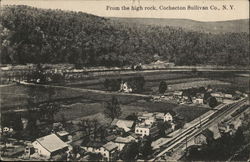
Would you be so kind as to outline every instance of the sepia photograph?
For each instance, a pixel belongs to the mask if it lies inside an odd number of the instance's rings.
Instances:
[[[1,161],[125,161],[129,162],[144,161],[225,161],[229,162],[240,161],[250,162],[250,73],[249,0],[244,0],[0,0],[0,157]]]

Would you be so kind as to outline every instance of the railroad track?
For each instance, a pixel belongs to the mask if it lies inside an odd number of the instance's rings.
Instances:
[[[217,122],[225,115],[229,113],[235,108],[245,103],[246,99],[242,99],[242,100],[226,105],[225,105],[217,110],[215,113],[209,115],[204,118],[199,122],[186,129],[179,135],[175,137],[170,141],[161,147],[160,150],[163,150],[153,159],[151,160],[156,160],[162,156],[166,153],[172,150],[179,148],[185,141],[192,140],[196,135],[200,134],[203,130],[208,128],[209,127],[213,124]],[[198,129],[197,129],[201,124],[202,126],[202,127]]]

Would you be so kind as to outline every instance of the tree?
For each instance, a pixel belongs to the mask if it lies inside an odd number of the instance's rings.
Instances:
[[[167,89],[167,85],[165,81],[161,81],[159,85],[159,93],[164,94]]]
[[[209,106],[212,108],[216,107],[218,104],[217,99],[214,97],[210,97],[209,100]]]
[[[90,153],[92,152],[88,153],[89,157],[88,158],[89,161],[100,161],[102,159],[102,155],[99,153]]]
[[[112,121],[116,118],[118,118],[121,114],[122,113],[121,110],[118,99],[114,96],[113,96],[110,102],[107,102],[105,108],[104,113],[107,117],[112,119]]]
[[[125,146],[122,151],[120,155],[120,158],[124,161],[128,161],[128,162],[132,161],[136,161],[136,156],[137,158],[139,151],[138,153],[139,145],[137,142],[133,142],[131,143],[130,143],[126,145]]]
[[[4,143],[4,147],[2,149],[1,147],[2,154],[1,152],[1,156],[5,156],[4,155],[7,149],[7,143],[9,142],[9,138],[11,138],[12,137],[14,133],[12,129],[12,131],[8,130],[9,131],[3,131],[2,129],[1,136],[0,141]],[[0,128],[1,129],[3,128]]]
[[[139,152],[141,156],[141,158],[146,160],[150,158],[148,157],[151,156],[153,152],[151,144],[152,144],[152,140],[150,136],[148,136],[146,137],[141,140],[139,148]]]
[[[167,134],[166,133],[167,130],[171,129],[172,125],[168,122],[159,122],[157,126],[158,126],[159,130],[160,130],[159,133],[161,137],[166,137]]]
[[[203,99],[203,103],[206,104],[209,102],[209,98],[212,97],[210,93],[208,92],[207,91],[204,95]]]
[[[242,128],[245,141],[245,143],[250,143],[250,115],[249,114],[245,114],[243,119],[242,122]]]
[[[129,115],[126,117],[126,121],[127,120],[137,121],[138,117],[135,113],[133,113]]]

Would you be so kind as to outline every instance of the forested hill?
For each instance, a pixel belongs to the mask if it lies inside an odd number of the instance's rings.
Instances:
[[[212,64],[225,65],[248,65],[249,61],[249,34],[244,32],[238,33],[213,34],[187,31],[179,28],[164,26],[142,25],[133,25],[120,22],[79,12],[72,12],[68,11],[39,9],[26,6],[5,6],[1,11],[1,23],[0,28],[1,40],[1,63],[8,63],[20,64],[31,63],[71,63],[82,66],[118,66],[152,62],[156,58],[153,56],[160,56],[161,59],[174,62],[178,65]]]
[[[121,22],[131,24],[136,24],[151,25],[166,26],[166,25],[174,27],[182,27],[180,28],[186,29],[190,31],[196,31],[201,32],[218,34],[221,33],[235,32],[236,33],[245,32],[249,33],[249,19],[232,20],[228,21],[223,21],[207,22],[203,22],[186,19],[176,19],[156,18],[119,18],[114,17],[110,18],[110,19]]]

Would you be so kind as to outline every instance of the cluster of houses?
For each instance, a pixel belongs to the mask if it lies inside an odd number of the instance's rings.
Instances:
[[[94,139],[91,134],[84,136],[83,140],[78,144],[79,148],[84,152],[84,156],[79,160],[89,160],[88,157],[91,154],[100,155],[102,160],[108,161],[119,160],[119,155],[126,145],[132,142],[137,142],[147,136],[151,137],[156,140],[162,137],[159,134],[159,128],[157,127],[157,123],[162,122],[167,122],[171,123],[172,127],[168,129],[174,130],[173,117],[170,113],[163,113],[157,112],[153,113],[145,112],[139,112],[137,115],[137,120],[132,120],[114,119],[110,125],[105,128],[105,132],[100,135],[95,135]],[[27,141],[23,142],[21,147],[16,151],[12,150],[11,153],[16,153],[15,156],[4,154],[8,157],[16,157],[24,159],[43,160],[54,159],[59,156],[63,156],[64,153],[68,160],[72,155],[72,150],[75,144],[73,140],[74,133],[67,131],[64,129],[53,129],[55,128],[59,128],[58,123],[54,123],[52,132],[45,136],[38,138],[33,141]],[[14,143],[8,145],[6,148],[13,147],[17,148],[16,144]],[[7,131],[6,127],[3,131]]]
[[[206,92],[198,92],[194,95],[189,95],[184,92],[186,90],[180,91],[166,92],[161,98],[174,101],[180,104],[194,104],[201,105],[206,104],[206,99],[204,98],[205,94],[205,93],[209,93],[211,97],[217,98],[216,99],[217,101],[221,103],[228,103],[234,100],[240,99],[242,97],[247,97],[247,94],[243,93],[239,91],[235,91],[234,94],[228,93],[222,93],[224,92],[214,90],[210,88],[211,89],[206,88]]]
[[[110,127],[106,129],[109,133],[108,134],[104,139],[105,140],[99,140],[91,141],[93,140],[88,140],[85,142],[83,142],[81,148],[88,152],[99,154],[101,154],[104,160],[108,160],[110,161],[118,159],[119,155],[119,153],[123,150],[124,146],[132,142],[137,142],[147,136],[149,136],[156,141],[159,137],[160,139],[159,132],[159,128],[157,127],[157,123],[160,122],[168,122],[172,123],[172,127],[172,128],[169,129],[174,129],[174,125],[172,122],[173,120],[173,116],[169,113],[157,113],[141,112],[137,114],[137,121],[128,120],[116,119],[113,120]]]

